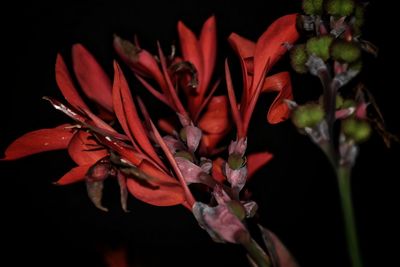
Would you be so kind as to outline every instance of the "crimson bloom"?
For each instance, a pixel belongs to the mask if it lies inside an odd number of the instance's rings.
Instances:
[[[259,38],[256,43],[242,37],[235,33],[231,34],[229,38],[229,42],[239,57],[241,63],[243,78],[243,91],[240,104],[238,104],[235,96],[229,69],[227,61],[225,65],[227,85],[234,120],[238,130],[238,137],[241,138],[246,136],[252,114],[256,103],[261,92],[278,92],[277,96],[270,108],[268,113],[267,118],[270,123],[277,123],[288,118],[289,113],[289,109],[283,99],[293,99],[290,78],[287,72],[280,73],[270,76],[266,76],[273,66],[287,50],[287,46],[293,44],[299,37],[296,27],[296,13],[279,18],[271,24],[268,28]]]
[[[116,36],[114,42],[115,49],[122,59],[132,70],[141,83],[158,99],[170,107],[183,118],[199,126],[203,133],[200,149],[204,155],[218,153],[217,144],[230,131],[229,108],[229,102],[226,96],[212,96],[219,85],[219,81],[210,86],[216,59],[216,22],[213,15],[204,23],[198,40],[193,32],[180,21],[177,25],[182,53],[182,58],[173,56],[166,57],[159,46],[158,53],[159,62],[147,51],[140,48],[138,43],[133,44]],[[186,108],[178,97],[177,89],[182,89],[186,98]],[[160,125],[165,129],[174,129],[168,119],[162,119]],[[148,82],[146,77],[156,81],[161,91],[154,88],[152,84]]]

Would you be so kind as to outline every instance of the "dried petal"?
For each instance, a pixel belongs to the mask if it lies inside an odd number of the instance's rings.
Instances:
[[[108,211],[108,209],[103,206],[102,207],[101,200],[102,202],[103,188],[104,186],[103,181],[86,181],[86,186],[88,195],[93,204],[99,209],[103,211]]]
[[[181,157],[176,157],[175,159],[182,174],[185,180],[188,185],[192,183],[198,183],[205,184],[212,188],[215,184],[215,181],[211,178],[212,177],[205,172],[204,172],[202,168],[196,165],[190,161],[185,158]]]

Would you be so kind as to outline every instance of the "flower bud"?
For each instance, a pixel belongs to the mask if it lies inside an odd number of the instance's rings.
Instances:
[[[246,218],[246,211],[242,204],[238,201],[234,200],[232,200],[226,203],[229,210],[232,213],[240,220],[242,221],[243,220]]]
[[[311,15],[321,15],[323,11],[323,0],[303,0],[302,5],[303,10],[306,14]]]
[[[299,73],[305,73],[309,70],[305,64],[307,62],[308,56],[306,49],[306,46],[303,44],[299,45],[297,45],[293,47],[290,51],[290,53],[291,65],[294,70]]]
[[[241,155],[235,154],[230,154],[228,158],[228,164],[231,169],[236,170],[241,168],[245,164],[245,160]]]
[[[181,150],[183,151],[178,151],[175,155],[175,157],[181,157],[186,159],[190,161],[191,162],[195,161],[194,160],[192,154],[187,151],[185,151]]]
[[[358,44],[354,42],[350,42],[342,40],[336,40],[331,46],[330,53],[333,59],[338,61],[340,62],[351,63],[355,62],[360,58],[361,54],[361,50]]]
[[[306,49],[309,55],[310,54],[314,54],[319,57],[323,60],[325,61],[329,59],[330,55],[329,53],[329,49],[334,38],[330,35],[326,35],[318,37],[313,37],[308,40],[306,45]]]
[[[326,10],[328,14],[339,17],[348,16],[353,12],[355,5],[354,0],[329,0],[326,4]]]
[[[321,122],[325,115],[321,105],[315,104],[306,104],[295,109],[292,115],[292,120],[296,127],[301,128],[311,127],[312,128],[316,126],[319,122]]]
[[[342,122],[342,128],[343,132],[347,137],[352,139],[356,142],[359,143],[364,141],[367,140],[371,133],[371,128],[369,124],[369,123],[364,120],[358,120],[354,118],[350,118],[345,120]]]

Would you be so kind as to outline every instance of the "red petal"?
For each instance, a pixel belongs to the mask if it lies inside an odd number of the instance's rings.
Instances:
[[[290,113],[289,106],[285,103],[284,99],[292,100],[293,98],[291,82],[290,77],[288,72],[283,72],[270,76],[265,79],[262,91],[265,92],[279,92],[272,104],[269,110],[267,115],[267,119],[269,123],[273,124],[281,122],[285,120],[289,117]]]
[[[296,22],[297,14],[291,14],[279,18],[273,22],[257,41],[254,54],[254,77],[252,87],[254,92],[257,87],[261,86],[259,83],[264,79],[265,74],[280,58],[288,49],[283,45],[286,43],[292,44],[298,39],[299,35],[296,29]]]
[[[141,121],[138,114],[136,107],[134,103],[126,80],[122,72],[117,63],[114,63],[115,77],[114,79],[113,92],[114,99],[116,99],[115,104],[118,105],[118,110],[123,110],[125,115],[126,123],[124,127],[128,127],[132,137],[136,140],[139,145],[147,154],[151,158],[161,166],[165,166],[164,165],[155,151],[149,139]],[[121,120],[125,120],[122,117]]]
[[[229,104],[228,100],[226,96],[214,96],[210,101],[204,114],[199,121],[198,126],[206,133],[219,134],[223,134],[227,132],[230,128],[229,108]]]
[[[59,53],[57,56],[55,70],[56,68],[56,80],[58,87],[59,85],[60,90],[64,97],[71,105],[77,109],[83,108],[84,109],[88,109],[88,107],[87,106],[79,95],[72,81],[70,74],[62,57]]]
[[[286,43],[292,44],[298,39],[299,35],[296,29],[296,14],[291,14],[279,18],[271,24],[258,40],[256,46],[254,56],[254,73],[252,85],[250,90],[251,98],[248,98],[249,103],[245,110],[244,121],[245,129],[247,130],[250,120],[252,114],[264,81],[265,75],[287,50],[287,48],[283,45]]]
[[[233,33],[229,36],[228,40],[230,44],[235,51],[239,55],[242,71],[244,92],[241,101],[241,105],[243,109],[247,104],[247,99],[249,96],[249,92],[251,84],[251,77],[248,75],[249,71],[247,62],[250,61],[247,59],[253,58],[254,54],[255,47],[255,43],[245,38],[240,36],[235,33]]]
[[[84,165],[80,166],[73,168],[62,177],[55,183],[58,185],[66,185],[71,184],[77,182],[84,181],[85,179],[86,174],[91,166],[92,165]]]
[[[42,152],[55,150],[66,149],[73,135],[72,131],[64,128],[68,125],[62,125],[56,128],[46,129],[42,129],[30,132],[25,134],[17,139],[9,145],[5,152],[5,157],[1,160],[13,160],[17,159]]]
[[[200,36],[200,45],[203,58],[203,77],[200,77],[200,82],[203,90],[206,90],[208,86],[214,70],[216,58],[217,46],[216,23],[215,16],[210,16],[204,24]]]
[[[260,152],[258,153],[254,153],[247,156],[248,179],[250,178],[260,169],[273,158],[273,154],[272,154],[268,152]]]
[[[144,186],[134,179],[127,179],[127,186],[130,193],[140,200],[149,204],[157,206],[169,206],[181,204],[185,201],[185,198],[183,190],[178,181],[166,174],[162,172],[157,168],[151,165],[147,161],[143,161],[139,167],[143,172],[152,177],[156,178],[156,181],[151,181],[152,185],[153,184],[159,187],[154,189]]]
[[[75,44],[72,49],[73,67],[76,76],[83,90],[88,97],[95,102],[101,106],[109,111],[113,111],[111,91],[112,87],[111,82],[109,78],[102,68],[90,52],[80,44]]]
[[[202,87],[204,71],[203,66],[203,61],[201,49],[199,42],[193,32],[183,24],[180,20],[178,23],[178,33],[179,35],[181,48],[184,60],[191,62],[195,66],[198,73],[199,79],[199,85],[197,89],[199,91]]]
[[[242,118],[241,113],[240,115],[239,109],[236,98],[230,71],[229,68],[228,62],[229,61],[225,60],[225,72],[227,87],[228,94],[230,105],[232,111],[232,115],[234,122],[235,122],[238,133],[237,134],[239,138],[244,137],[245,135],[243,127]],[[243,89],[246,90],[246,88]]]
[[[212,170],[212,176],[217,182],[222,183],[226,180],[226,176],[224,175],[223,168],[224,163],[225,165],[225,160],[219,157],[213,161]]]
[[[71,158],[79,165],[91,165],[108,155],[108,152],[101,146],[96,142],[94,136],[87,132],[83,131],[79,131],[74,135],[69,144],[68,148],[68,152]]]

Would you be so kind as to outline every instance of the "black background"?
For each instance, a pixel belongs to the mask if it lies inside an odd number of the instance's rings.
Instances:
[[[64,151],[46,153],[13,162],[0,162],[1,228],[2,262],[11,261],[4,266],[46,265],[55,266],[105,266],[102,260],[102,251],[122,246],[128,249],[132,266],[247,266],[245,254],[239,246],[215,244],[197,225],[191,214],[181,207],[153,207],[130,198],[129,202],[130,214],[122,213],[118,203],[118,188],[114,180],[107,183],[105,204],[112,210],[108,213],[96,210],[89,201],[83,183],[60,188],[51,184],[74,165]],[[1,92],[0,152],[15,138],[31,130],[52,127],[69,120],[40,99],[44,94],[61,98],[54,79],[54,64],[57,51],[68,58],[71,45],[77,42],[84,44],[96,57],[112,77],[112,60],[115,56],[111,45],[113,32],[130,38],[137,33],[143,46],[154,52],[157,39],[167,48],[170,43],[177,40],[176,23],[180,19],[197,33],[206,18],[213,14],[217,17],[219,36],[219,52],[216,74],[223,75],[222,61],[227,56],[235,58],[225,41],[230,32],[234,32],[255,40],[273,20],[282,15],[300,11],[300,1],[255,1],[249,0],[236,3],[226,0],[204,1],[126,1],[90,1],[75,3],[68,1],[15,3],[2,10],[3,39],[2,62],[4,67]],[[269,149],[276,157],[249,184],[253,197],[259,204],[262,223],[279,235],[303,267],[314,266],[348,266],[336,182],[323,155],[307,138],[298,134],[289,122],[272,126],[264,123],[266,108],[273,97],[262,97],[250,129],[249,140],[250,150]],[[361,145],[361,154],[354,169],[353,182],[354,199],[362,252],[367,266],[384,266],[396,259],[398,237],[394,218],[398,210],[398,189],[395,185],[399,175],[399,144],[388,150],[378,135],[374,134],[369,141]],[[367,57],[368,66],[364,68],[362,79],[375,96],[385,117],[388,129],[396,133],[400,132],[398,120],[397,76],[398,52],[393,36],[396,30],[396,17],[384,1],[371,1],[364,37],[380,47],[380,58]],[[314,78],[293,75],[295,98],[301,101],[318,93],[318,83]],[[289,69],[285,60],[276,69]]]

